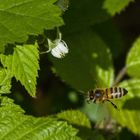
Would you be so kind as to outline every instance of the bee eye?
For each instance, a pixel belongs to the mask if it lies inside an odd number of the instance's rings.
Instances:
[[[101,93],[96,93],[96,97],[100,97],[101,95]]]

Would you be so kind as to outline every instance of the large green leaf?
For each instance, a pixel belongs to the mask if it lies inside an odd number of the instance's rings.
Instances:
[[[107,10],[109,14],[113,16],[114,15],[117,13],[119,13],[131,2],[135,0],[122,0],[124,1],[120,0],[105,0],[103,7]]]
[[[120,86],[126,88],[128,90],[128,94],[121,99],[120,101],[116,102],[118,106],[119,110],[120,111],[118,111],[113,108],[111,108],[111,113],[113,117],[117,122],[123,126],[128,128],[129,129],[133,132],[137,134],[140,134],[140,103],[140,80],[130,79],[132,80],[125,81],[121,83],[120,82]]]
[[[1,98],[0,117],[0,140],[11,140],[11,139],[15,140],[19,139],[26,140],[35,140],[39,139],[40,140],[44,140],[48,139],[49,140],[64,140],[68,139],[75,140],[79,140],[81,139],[76,136],[75,135],[77,134],[78,130],[74,128],[70,125],[63,121],[58,121],[58,119],[57,118],[49,117],[43,117],[37,118],[30,116],[24,115],[23,113],[25,112],[17,105],[13,104],[12,100],[5,97],[6,98]]]
[[[11,79],[12,75],[11,77],[11,72],[8,70],[1,68],[0,71],[0,91],[1,95],[3,93],[10,93],[11,85]]]
[[[94,24],[96,25],[92,26],[93,31],[95,32],[103,39],[110,49],[113,56],[113,57],[117,58],[121,53],[124,49],[123,45],[124,47],[123,40],[121,34],[116,25],[112,19],[108,20],[104,22],[98,23],[100,24]]]
[[[67,42],[69,49],[70,47],[70,52],[64,59],[60,60],[59,60],[52,58],[57,74],[61,76],[63,80],[64,80],[68,83],[75,88],[79,90],[88,90],[96,87],[111,86],[112,82],[113,82],[114,74],[112,63],[112,58],[109,50],[104,42],[97,34],[91,32],[91,31],[88,31],[77,34],[73,34],[73,35],[66,38],[65,37],[66,44]]]
[[[89,120],[88,119],[85,114],[77,110],[67,110],[69,111],[65,111],[61,113],[57,114],[57,117],[63,120],[65,120],[70,124],[71,124],[75,127],[79,129],[79,131],[78,136],[79,136],[84,140],[93,140],[91,139],[98,140],[104,140],[103,136],[96,132],[91,129],[91,125]]]
[[[64,120],[68,121],[69,123],[74,125],[81,126],[89,128],[91,128],[91,126],[90,122],[86,116],[85,115],[85,114],[77,110],[67,110],[69,111],[65,111],[63,112],[58,114],[57,117]]]
[[[129,75],[136,78],[140,78],[140,38],[138,38],[134,43],[128,54],[126,63],[127,67],[127,71]]]
[[[80,31],[84,29],[85,29],[90,26],[101,22],[106,20],[111,17],[110,16],[106,11],[107,10],[103,9],[103,4],[104,0],[87,0],[89,1],[83,0],[70,0],[69,8],[68,9],[65,13],[64,16],[64,20],[66,24],[67,25],[62,28],[64,28],[64,32],[66,31],[68,33],[75,33],[75,31]]]
[[[54,2],[55,4],[56,0],[12,0],[1,0],[0,3],[0,50],[2,50],[3,46],[8,43],[21,42],[25,41],[27,38],[29,34],[36,35],[43,32],[43,29],[51,29],[57,26],[59,26],[63,24],[63,22],[61,18],[60,19],[61,10],[53,4]]]
[[[36,90],[36,78],[38,75],[39,64],[38,60],[39,58],[38,45],[36,44],[34,45],[27,45],[19,46],[19,45],[14,48],[14,52],[13,55],[7,55],[9,56],[3,55],[1,55],[1,61],[4,67],[6,67],[12,74],[16,79],[20,81],[23,86],[24,84],[24,86],[31,96],[35,96]]]

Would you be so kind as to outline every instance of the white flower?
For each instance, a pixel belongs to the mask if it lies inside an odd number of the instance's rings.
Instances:
[[[47,53],[51,52],[52,55],[57,58],[61,58],[65,57],[65,56],[69,51],[67,44],[66,45],[65,41],[62,40],[62,36],[60,32],[59,31],[58,36],[53,42],[52,40],[48,38],[47,41],[48,39],[48,47],[47,45],[48,50],[44,52],[43,52],[40,54]]]
[[[51,53],[54,57],[59,58],[63,58],[69,51],[67,44],[62,40],[58,40],[56,44],[55,43],[56,46],[55,47],[51,49]]]

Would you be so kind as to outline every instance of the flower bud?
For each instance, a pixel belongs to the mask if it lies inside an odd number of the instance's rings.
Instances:
[[[61,40],[57,42],[55,47],[51,49],[51,53],[54,57],[59,58],[63,58],[69,51],[66,43],[62,40]]]

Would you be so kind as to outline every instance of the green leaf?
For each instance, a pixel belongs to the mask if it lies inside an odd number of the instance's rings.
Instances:
[[[78,136],[82,138],[82,140],[93,140],[91,139],[98,140],[104,140],[103,136],[96,132],[91,129],[91,125],[89,120],[84,113],[81,112],[77,110],[67,110],[69,111],[65,111],[61,113],[57,114],[57,117],[62,120],[66,120],[67,122],[76,128],[80,130],[79,131]]]
[[[78,131],[78,130],[74,128],[70,125],[63,121],[59,121],[57,118],[49,117],[43,117],[37,118],[30,116],[24,115],[23,113],[25,112],[17,105],[13,104],[12,100],[7,98],[8,97],[3,97],[5,98],[1,98],[0,117],[0,129],[1,127],[0,136],[0,140],[5,140],[12,139],[17,140],[15,139],[30,140],[36,140],[34,139],[44,140],[48,139],[49,140],[64,140],[68,139],[77,140],[81,140],[76,135]]]
[[[39,58],[38,45],[36,44],[34,45],[24,45],[22,46],[18,45],[14,48],[14,52],[13,55],[7,55],[9,56],[3,55],[1,55],[1,61],[4,67],[8,69],[16,79],[20,81],[23,86],[24,86],[31,96],[35,96],[36,90],[36,78],[38,75],[39,64],[38,60]]]
[[[1,68],[0,71],[0,94],[5,93],[10,93],[11,85],[11,79],[12,75],[11,77],[11,72],[8,70]]]
[[[57,114],[57,117],[64,120],[68,121],[70,124],[74,125],[81,126],[89,128],[91,128],[91,126],[90,122],[86,116],[85,115],[85,114],[77,110],[67,110],[69,111],[65,111],[61,113]]]
[[[7,43],[22,42],[26,40],[29,34],[34,35],[35,35],[39,34],[43,32],[43,29],[53,29],[54,27],[62,25],[63,23],[62,19],[60,18],[61,12],[61,11],[57,6],[53,5],[56,1],[56,0],[9,0],[3,0],[5,1],[0,1],[0,50],[2,50],[3,46],[7,44]]]
[[[62,28],[64,28],[64,32],[66,31],[67,34],[71,33],[75,33],[75,31],[80,31],[88,28],[92,25],[102,22],[110,18],[110,16],[103,8],[103,4],[104,0],[90,0],[86,1],[86,0],[81,1],[75,0],[70,0],[70,5],[67,12],[65,12],[64,16],[64,20],[66,24],[67,25]]]
[[[136,78],[140,78],[140,38],[138,38],[134,43],[128,54],[126,62],[127,69],[127,73],[131,76]]]
[[[111,111],[111,113],[113,117],[117,122],[123,126],[128,128],[130,130],[136,134],[140,134],[140,126],[138,125],[140,122],[140,85],[140,80],[132,79],[131,80],[127,80],[121,83],[120,82],[120,86],[127,89],[128,90],[128,94],[126,96],[122,97],[121,101],[118,101],[117,103],[119,110],[120,111],[115,110],[114,108],[110,107]]]
[[[123,45],[124,47],[122,36],[116,25],[115,25],[113,20],[111,19],[109,20],[108,20],[104,22],[98,23],[100,24],[94,24],[96,25],[92,26],[94,32],[95,32],[103,39],[110,49],[112,54],[115,59],[121,54],[124,49]]]
[[[64,11],[68,10],[69,2],[69,0],[58,0],[56,4],[59,6],[57,7],[60,7],[62,11]]]
[[[58,75],[73,87],[79,90],[87,90],[92,89],[96,87],[111,86],[112,83],[114,79],[114,72],[112,62],[112,58],[109,50],[103,40],[96,34],[91,32],[91,31],[88,31],[77,34],[74,34],[64,39],[66,42],[70,50],[70,52],[65,58],[61,60],[57,60],[53,58],[52,59]]]
[[[124,8],[128,6],[130,2],[133,2],[135,0],[122,0],[124,1],[120,0],[105,0],[104,4],[103,5],[103,6],[111,16],[113,16],[117,13],[120,13],[123,9],[124,11]]]
[[[0,97],[0,106],[1,104],[0,109],[0,116],[3,117],[9,114],[9,115],[14,116],[19,115],[17,114],[22,114],[26,112],[24,110],[20,108],[21,107],[13,103],[13,100],[9,98],[5,97]],[[16,112],[16,115],[15,114]]]

